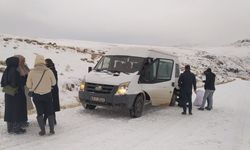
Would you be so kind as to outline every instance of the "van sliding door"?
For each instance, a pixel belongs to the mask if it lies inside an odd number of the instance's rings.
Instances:
[[[142,89],[148,93],[151,99],[152,105],[154,105],[169,104],[170,102],[174,87],[172,85],[175,79],[173,76],[174,65],[174,61],[173,60],[165,59],[156,59],[153,63],[146,67],[141,76],[141,81],[140,85],[142,86]]]

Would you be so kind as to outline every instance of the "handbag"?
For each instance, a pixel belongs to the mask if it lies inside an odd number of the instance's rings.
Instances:
[[[33,91],[29,91],[28,94],[29,97],[33,97],[34,96],[34,92],[37,88],[39,85],[44,75],[47,70],[45,70],[42,75],[39,82],[38,83],[36,87],[35,87]]]
[[[29,91],[28,94],[29,97],[33,97],[34,93],[33,91]]]
[[[15,96],[16,93],[17,95],[18,91],[18,87],[13,87],[9,85],[5,86],[4,86],[2,90],[3,92],[9,95],[14,96]]]

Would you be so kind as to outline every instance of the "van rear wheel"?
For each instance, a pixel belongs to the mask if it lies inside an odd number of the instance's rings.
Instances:
[[[136,98],[132,109],[130,109],[130,116],[133,118],[137,118],[141,116],[143,111],[144,101],[143,95],[138,95]]]

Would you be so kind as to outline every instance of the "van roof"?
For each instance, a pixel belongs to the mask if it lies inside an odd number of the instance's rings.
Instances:
[[[156,53],[159,57],[159,55],[164,55],[170,57],[168,56],[172,57],[177,58],[177,56],[169,53],[165,51],[155,49],[151,49],[136,47],[126,47],[120,48],[122,47],[115,47],[117,48],[113,48],[109,50],[106,54],[107,55],[122,55],[129,56],[142,57],[146,58],[147,57],[154,57]]]

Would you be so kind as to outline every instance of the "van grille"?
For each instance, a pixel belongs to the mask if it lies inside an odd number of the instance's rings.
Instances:
[[[91,83],[86,83],[86,91],[91,92],[98,93],[109,94],[113,92],[114,88],[114,86],[110,85],[99,84]]]

